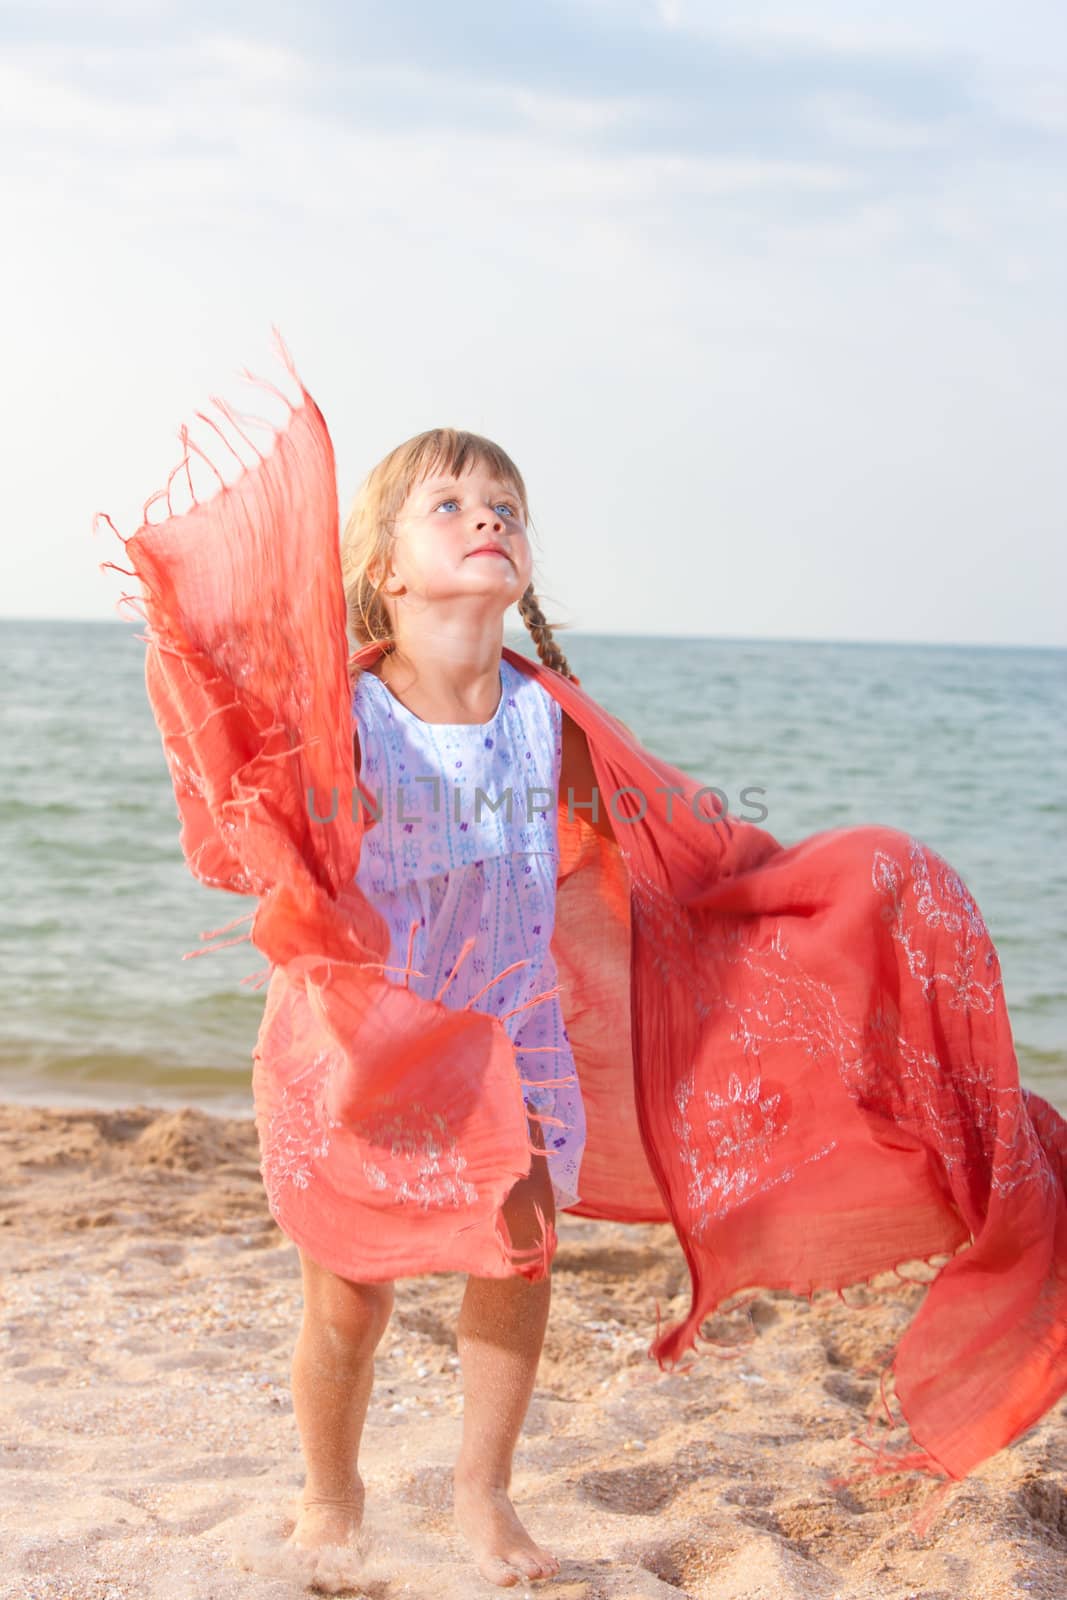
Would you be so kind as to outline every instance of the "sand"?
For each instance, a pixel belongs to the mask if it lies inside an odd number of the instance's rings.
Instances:
[[[888,1275],[836,1297],[760,1293],[705,1325],[723,1352],[704,1349],[690,1372],[663,1373],[647,1356],[658,1299],[667,1318],[687,1304],[685,1263],[669,1226],[624,1227],[561,1216],[550,1325],[537,1386],[516,1460],[512,1496],[532,1535],[562,1559],[560,1578],[501,1591],[479,1578],[450,1522],[450,1469],[459,1441],[461,1402],[453,1331],[464,1280],[444,1275],[400,1282],[393,1321],[382,1345],[360,1462],[369,1497],[362,1547],[300,1567],[285,1545],[304,1474],[287,1381],[301,1310],[299,1258],[266,1211],[253,1120],[140,1108],[93,1111],[0,1106],[0,1264],[3,1270],[0,1596],[21,1600],[277,1600],[310,1592],[436,1600],[507,1593],[557,1600],[809,1600],[1062,1600],[1067,1593],[1067,1406],[1062,1405],[948,1494],[934,1523],[919,1526],[934,1487],[924,1480],[887,1478],[875,1486],[833,1485],[858,1459],[850,1440],[880,1408],[876,1372],[925,1292]]]

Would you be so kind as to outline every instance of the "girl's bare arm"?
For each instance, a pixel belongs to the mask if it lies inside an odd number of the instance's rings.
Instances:
[[[597,785],[587,739],[583,730],[564,712],[562,716],[562,756],[559,789],[559,804],[567,814],[572,814],[586,822],[604,837],[614,842],[614,835],[608,811],[609,796],[601,791],[598,796],[597,815],[595,821],[589,804]],[[568,813],[568,805],[574,809]]]

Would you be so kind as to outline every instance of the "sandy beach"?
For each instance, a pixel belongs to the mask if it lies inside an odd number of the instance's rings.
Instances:
[[[890,1276],[809,1301],[769,1291],[720,1312],[704,1330],[722,1349],[704,1349],[690,1372],[663,1373],[647,1356],[658,1299],[666,1319],[687,1304],[685,1264],[671,1230],[560,1218],[552,1314],[539,1379],[516,1460],[512,1497],[533,1535],[562,1559],[559,1579],[501,1592],[479,1578],[450,1522],[450,1470],[459,1439],[461,1403],[453,1332],[463,1279],[443,1276],[399,1283],[394,1318],[382,1345],[361,1459],[369,1503],[360,1549],[331,1552],[310,1572],[285,1547],[304,1473],[287,1384],[301,1308],[299,1258],[266,1211],[253,1120],[139,1108],[93,1111],[0,1106],[0,1259],[3,1268],[0,1595],[6,1600],[278,1600],[316,1590],[384,1600],[538,1593],[548,1600],[853,1600],[1061,1600],[1067,1589],[1067,1407],[1063,1404],[949,1494],[929,1529],[919,1526],[934,1485],[891,1477],[875,1485],[832,1485],[864,1453],[850,1442],[882,1408],[876,1373],[925,1290]]]

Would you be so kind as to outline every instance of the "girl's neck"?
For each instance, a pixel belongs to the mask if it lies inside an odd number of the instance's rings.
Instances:
[[[423,721],[446,724],[484,724],[492,719],[498,707],[501,690],[500,671],[502,644],[498,643],[489,657],[484,651],[477,657],[454,658],[435,649],[413,647],[406,642],[384,651],[369,669],[376,674],[398,700]]]

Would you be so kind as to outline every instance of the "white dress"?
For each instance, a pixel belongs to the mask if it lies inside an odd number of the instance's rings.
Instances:
[[[391,967],[406,966],[411,923],[416,923],[408,986],[429,999],[439,994],[467,938],[476,940],[441,995],[443,1005],[462,1007],[506,967],[524,962],[487,988],[471,1007],[499,1016],[514,1046],[528,1109],[560,1120],[541,1124],[558,1210],[579,1200],[578,1177],[586,1133],[584,1109],[558,995],[515,1011],[559,981],[549,946],[554,924],[558,856],[557,801],[562,749],[560,705],[541,686],[502,658],[500,700],[494,716],[485,724],[426,724],[395,698],[374,673],[362,671],[354,688],[353,711],[361,749],[360,781],[374,799],[379,820],[366,830],[355,882],[389,924]],[[390,981],[405,982],[404,971],[386,972]]]

